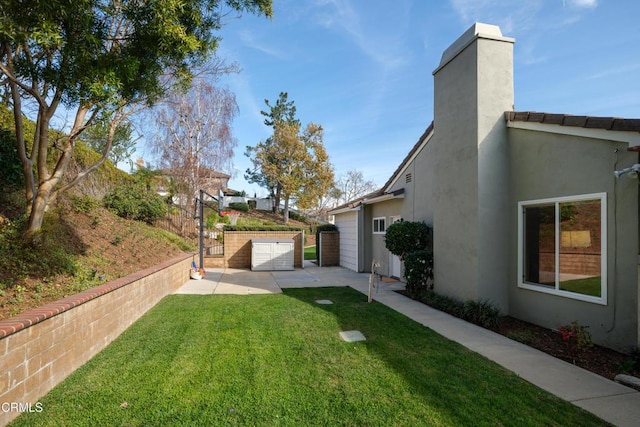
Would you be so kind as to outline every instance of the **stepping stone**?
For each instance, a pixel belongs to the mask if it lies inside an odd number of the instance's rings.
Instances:
[[[316,300],[315,302],[318,304],[327,305],[332,304],[334,303],[330,300],[326,300],[326,299],[324,300]]]
[[[350,331],[342,331],[339,333],[341,338],[345,341],[348,342],[352,342],[365,341],[366,339],[360,331],[354,330]]]

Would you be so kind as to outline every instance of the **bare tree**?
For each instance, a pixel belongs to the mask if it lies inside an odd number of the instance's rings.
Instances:
[[[376,190],[377,188],[376,184],[370,180],[365,180],[362,172],[357,170],[350,170],[345,174],[341,175],[337,181],[335,190],[336,202],[337,205],[343,204],[372,192]]]
[[[204,187],[208,181],[216,178],[216,173],[231,169],[231,161],[234,149],[237,145],[237,140],[233,137],[231,125],[238,109],[234,94],[225,88],[218,87],[202,79],[196,79],[189,90],[185,92],[173,92],[162,104],[155,108],[154,115],[158,130],[157,138],[149,142],[154,153],[158,155],[161,168],[168,170],[186,197],[187,206],[191,205],[198,189]]]

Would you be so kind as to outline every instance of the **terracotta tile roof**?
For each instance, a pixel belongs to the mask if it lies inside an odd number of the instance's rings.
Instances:
[[[530,122],[587,128],[620,131],[631,131],[640,132],[640,119],[631,119],[611,117],[578,116],[563,114],[559,114],[535,112],[519,112],[509,111],[504,113],[506,121],[513,121]]]

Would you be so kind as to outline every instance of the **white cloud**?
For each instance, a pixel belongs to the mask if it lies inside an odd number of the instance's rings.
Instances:
[[[585,8],[596,8],[598,5],[598,0],[568,0],[569,5],[576,7]]]
[[[265,54],[278,59],[289,59],[286,53],[278,49],[272,47],[265,43],[258,41],[252,32],[248,30],[244,30],[239,32],[239,36],[244,45],[248,47],[259,51]]]
[[[355,45],[369,58],[386,69],[393,69],[406,65],[408,61],[404,44],[405,40],[404,35],[408,29],[408,21],[389,23],[383,27],[376,25],[368,25],[360,19],[364,14],[355,8],[353,3],[349,0],[316,0],[317,9],[315,16],[316,22],[326,28],[347,36],[348,41]],[[400,8],[401,3],[396,3],[393,7]]]
[[[450,3],[455,12],[459,15],[462,22],[466,27],[476,22],[481,22],[500,26],[502,34],[509,35],[515,32],[521,33],[533,27],[534,20],[544,5],[544,1],[540,0],[528,0],[524,2],[515,3],[510,0],[450,0]]]
[[[607,78],[611,78],[617,75],[630,75],[634,74],[638,71],[640,71],[640,62],[635,64],[631,64],[608,68],[606,70],[597,72],[592,74],[587,77],[587,79],[591,80]]]

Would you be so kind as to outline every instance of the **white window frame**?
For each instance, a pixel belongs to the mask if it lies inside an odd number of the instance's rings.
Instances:
[[[386,227],[387,229],[386,222],[386,217],[374,217],[372,221],[372,226],[373,234],[386,234]],[[379,225],[381,221],[384,227],[385,228],[381,231],[380,232],[380,227]],[[378,227],[376,227],[376,224],[378,224]],[[378,228],[378,231],[376,231],[376,228]]]
[[[525,201],[518,202],[518,287],[521,288],[569,298],[607,306],[607,193],[593,193],[581,195]],[[583,201],[588,201],[590,200],[599,200],[601,209],[601,288],[600,297],[591,296],[559,289],[559,275],[560,273],[558,252],[560,247],[560,222],[559,217],[560,213],[559,204],[564,202]],[[555,245],[556,249],[555,288],[539,284],[524,281],[524,247],[525,243],[524,234],[524,216],[525,208],[540,205],[548,205],[555,204]]]

